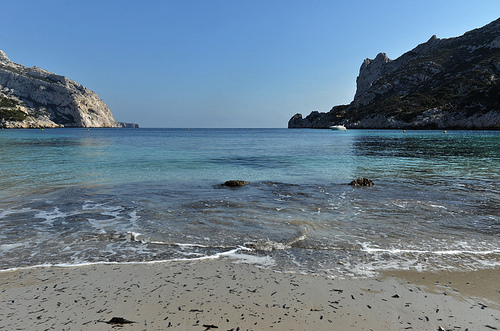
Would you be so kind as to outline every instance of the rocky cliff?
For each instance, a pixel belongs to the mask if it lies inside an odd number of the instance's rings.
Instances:
[[[288,124],[289,128],[327,128],[332,125],[342,124],[349,128],[449,128],[478,129],[500,129],[500,18],[484,27],[470,31],[459,37],[446,39],[440,39],[435,36],[394,60],[390,60],[384,53],[380,53],[373,59],[367,59],[362,63],[357,81],[357,89],[353,100],[349,105],[333,107],[328,113],[313,112],[304,119],[301,114],[293,115]]]
[[[37,67],[29,68],[11,61],[4,52],[0,50],[0,128],[43,128],[68,127],[136,127],[137,125],[126,123],[116,122],[108,106],[99,98],[97,94],[72,80]]]

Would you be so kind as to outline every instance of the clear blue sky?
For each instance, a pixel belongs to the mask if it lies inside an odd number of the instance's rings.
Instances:
[[[18,0],[1,2],[0,11],[0,49],[6,52],[12,61],[29,66],[35,65],[77,81],[97,93],[110,107],[116,120],[139,123],[143,127],[286,127],[289,118],[297,112],[307,115],[313,110],[328,111],[332,106],[350,103],[355,92],[355,81],[362,61],[384,51],[392,60],[436,34],[440,38],[459,36],[469,30],[480,27],[500,17],[500,0],[395,0],[375,1],[355,0],[331,1],[261,0],[157,0],[128,1],[124,0]]]

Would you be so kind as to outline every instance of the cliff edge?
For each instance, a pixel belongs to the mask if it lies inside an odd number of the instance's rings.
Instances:
[[[0,50],[0,128],[41,128],[74,127],[138,127],[138,124],[116,122],[108,106],[101,100],[97,94],[78,83],[64,76],[60,76],[35,66],[29,68],[11,61],[4,52]]]
[[[326,113],[313,112],[304,119],[301,114],[294,115],[288,122],[288,128],[325,128],[341,124],[349,128],[415,128],[422,129],[445,128],[470,129],[500,129],[500,18],[481,28],[470,31],[459,37],[446,39],[440,39],[435,36],[394,60],[389,59],[386,54],[380,53],[373,59],[363,60],[357,79],[357,88],[353,101],[348,105],[336,106]]]

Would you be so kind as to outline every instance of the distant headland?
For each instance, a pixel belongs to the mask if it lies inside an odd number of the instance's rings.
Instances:
[[[60,76],[35,66],[29,68],[11,61],[4,52],[0,50],[0,128],[47,128],[70,127],[119,127],[138,128],[138,124],[132,123],[116,122],[109,108],[99,97],[95,92],[89,90],[80,84],[64,76]]]
[[[500,18],[483,27],[470,31],[459,37],[446,39],[440,39],[435,36],[394,60],[390,60],[384,53],[378,54],[375,59],[367,59],[362,63],[357,80],[357,88],[353,101],[348,105],[335,106],[329,112],[323,113],[313,111],[304,119],[301,114],[294,115],[288,122],[288,128],[328,128],[334,125],[343,125],[348,128],[368,128],[395,129],[404,128],[427,129],[500,129]]]

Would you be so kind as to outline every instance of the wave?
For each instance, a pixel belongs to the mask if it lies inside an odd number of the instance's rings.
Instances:
[[[365,246],[363,246],[362,251],[369,253],[379,253],[396,254],[423,254],[446,255],[459,255],[464,254],[477,255],[481,255],[500,254],[500,249],[486,250],[482,251],[464,250],[434,250],[436,251],[428,250],[406,249],[401,249],[391,248],[393,249],[376,248]]]
[[[242,253],[252,251],[252,250],[244,246],[240,246],[229,250],[205,256],[192,258],[176,258],[159,260],[145,261],[124,261],[120,262],[116,261],[102,261],[92,262],[70,263],[47,263],[29,266],[8,268],[0,270],[0,272],[4,272],[33,269],[38,268],[52,268],[50,267],[62,268],[81,267],[97,265],[134,265],[141,264],[139,265],[151,264],[195,261],[212,260],[227,257],[237,261],[243,261],[247,263],[263,265],[271,265],[275,262],[269,257],[261,257],[253,256]],[[183,244],[179,244],[181,247]]]
[[[289,240],[285,242],[279,242],[268,239],[265,239],[249,242],[244,243],[244,247],[250,248],[250,249],[258,251],[265,251],[265,252],[286,250],[292,248],[298,243],[303,241],[307,239],[307,235],[309,231],[307,227],[303,227],[298,236]]]

